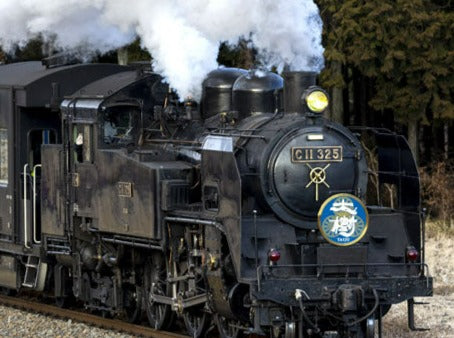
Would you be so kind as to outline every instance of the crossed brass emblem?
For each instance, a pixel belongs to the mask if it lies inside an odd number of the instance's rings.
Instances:
[[[315,200],[318,201],[319,199],[319,195],[318,188],[320,184],[324,184],[326,187],[330,188],[329,184],[326,181],[326,169],[331,165],[329,164],[328,164],[324,167],[317,167],[313,168],[307,163],[305,164],[311,169],[309,175],[310,181],[305,187],[305,188],[309,188],[314,182],[315,186]]]

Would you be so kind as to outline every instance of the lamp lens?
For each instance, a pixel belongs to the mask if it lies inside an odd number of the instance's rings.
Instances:
[[[311,92],[306,98],[306,102],[309,109],[313,112],[320,113],[324,111],[327,107],[329,102],[328,103],[328,98],[326,94],[324,92],[316,90],[316,91]]]

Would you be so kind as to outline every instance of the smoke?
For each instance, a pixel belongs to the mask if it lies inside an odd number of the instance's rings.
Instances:
[[[7,50],[17,44],[21,45],[38,34],[42,34],[45,39],[54,39],[57,47],[65,49],[81,48],[88,53],[95,51],[104,52],[124,46],[133,40],[136,35],[140,36],[143,45],[153,56],[153,65],[155,70],[163,75],[182,97],[191,96],[198,98],[200,94],[200,84],[207,73],[218,66],[216,60],[220,41],[227,41],[232,44],[237,43],[239,38],[247,37],[258,51],[260,59],[265,67],[276,66],[280,71],[286,64],[293,70],[306,70],[319,71],[323,66],[323,48],[321,44],[321,35],[322,25],[317,7],[312,0],[128,0],[57,0],[53,1],[33,0],[0,0],[0,45]]]

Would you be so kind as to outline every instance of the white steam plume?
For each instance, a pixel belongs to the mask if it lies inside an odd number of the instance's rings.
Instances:
[[[136,35],[140,35],[143,46],[153,55],[154,69],[162,74],[182,97],[191,96],[198,98],[200,94],[200,83],[208,72],[217,67],[216,60],[220,41],[228,41],[233,44],[241,37],[250,38],[254,47],[259,51],[259,56],[266,67],[277,66],[280,70],[285,64],[294,70],[320,70],[323,65],[321,38],[322,25],[317,7],[312,0],[94,0],[0,0],[0,45],[7,50],[15,44],[22,44],[40,32],[45,37],[56,36],[56,45],[61,48],[80,48],[89,51],[97,50],[103,52],[121,47],[133,40]]]

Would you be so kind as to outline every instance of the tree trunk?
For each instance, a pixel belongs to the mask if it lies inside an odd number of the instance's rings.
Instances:
[[[340,123],[343,123],[344,115],[343,89],[340,87],[332,87],[332,104],[331,106],[332,112],[331,116],[333,121]],[[333,74],[343,77],[342,66],[341,62],[337,61],[332,61],[331,68],[332,66]]]
[[[360,94],[359,100],[360,104],[360,125],[363,126],[368,126],[368,121],[367,117],[368,109],[368,103],[367,105],[368,99],[367,95],[368,83],[367,78],[361,74],[360,77],[360,86],[359,90]]]
[[[415,119],[410,119],[408,122],[408,142],[411,150],[415,158],[415,161],[418,166],[419,164],[419,152],[418,131],[418,121]]]
[[[255,66],[255,57],[254,50],[248,46],[248,44],[246,40],[242,39],[239,44],[240,50],[240,59],[241,67],[247,69],[253,69]]]
[[[443,129],[444,127],[444,159],[447,160],[449,159],[449,127],[448,123],[445,123]]]
[[[353,68],[354,96],[353,98],[354,102],[354,124],[358,126],[366,126],[367,105],[366,88],[366,80],[364,76],[355,68]]]
[[[354,94],[353,90],[354,90],[353,86],[354,88],[353,82],[349,75],[349,70],[347,66],[341,68],[343,68],[343,78],[346,84],[343,89],[343,115],[344,119],[343,124],[347,126],[352,124],[354,122],[351,120],[353,108],[350,103],[350,99],[353,99]]]
[[[418,139],[419,140],[418,142],[419,156],[421,160],[419,164],[424,166],[427,161],[427,151],[425,141],[425,129],[423,125],[421,123],[419,126]]]

